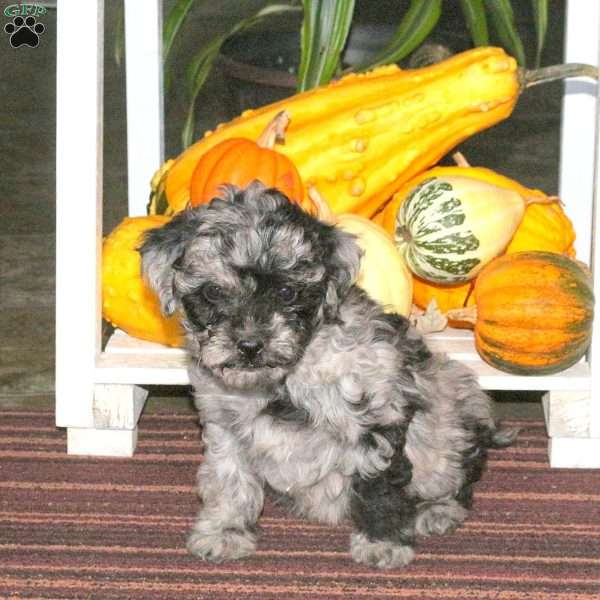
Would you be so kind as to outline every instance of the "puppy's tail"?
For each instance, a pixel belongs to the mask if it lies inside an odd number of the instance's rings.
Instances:
[[[484,440],[486,447],[491,448],[502,448],[510,446],[518,436],[520,429],[515,427],[503,427],[498,426],[488,430]]]

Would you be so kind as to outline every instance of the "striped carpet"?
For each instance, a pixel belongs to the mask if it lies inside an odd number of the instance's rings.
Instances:
[[[421,541],[415,562],[399,572],[380,572],[352,563],[347,552],[349,528],[328,528],[288,517],[270,504],[265,509],[259,553],[251,559],[219,565],[206,564],[185,553],[184,538],[198,507],[192,488],[199,460],[199,437],[193,413],[143,415],[140,425],[139,451],[133,459],[96,459],[65,456],[65,431],[54,429],[52,413],[0,412],[0,598],[105,599],[304,599],[490,599],[591,600],[600,598],[600,471],[548,469],[545,454],[546,438],[542,422],[521,421],[522,433],[515,447],[492,453],[489,468],[476,493],[476,506],[469,521],[456,534]]]

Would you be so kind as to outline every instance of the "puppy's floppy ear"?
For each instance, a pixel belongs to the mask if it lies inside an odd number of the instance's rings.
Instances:
[[[340,300],[344,298],[356,281],[358,277],[362,252],[354,236],[335,226],[332,230],[334,245],[334,249],[328,261],[329,278],[325,301],[329,316],[333,316],[337,311]]]
[[[174,292],[174,278],[178,262],[183,255],[187,243],[195,234],[201,221],[199,213],[200,209],[194,210],[185,210],[179,213],[170,221],[161,227],[148,230],[145,234],[141,245],[138,249],[142,257],[142,274],[150,286],[156,293],[159,299],[162,312],[167,316],[171,316],[177,308],[178,302]]]

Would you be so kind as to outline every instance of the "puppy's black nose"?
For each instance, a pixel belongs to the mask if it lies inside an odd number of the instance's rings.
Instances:
[[[259,341],[255,340],[240,340],[237,344],[238,349],[246,358],[251,359],[256,357],[263,348],[263,343]]]

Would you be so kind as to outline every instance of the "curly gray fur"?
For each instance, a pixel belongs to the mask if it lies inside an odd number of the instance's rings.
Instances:
[[[165,314],[180,313],[191,357],[190,376],[203,429],[206,456],[199,470],[199,492],[203,505],[188,541],[190,551],[205,559],[220,561],[250,555],[256,547],[256,526],[263,507],[265,487],[287,501],[296,512],[323,523],[336,524],[351,518],[357,528],[351,539],[351,554],[357,561],[384,568],[402,566],[413,558],[414,536],[445,532],[459,525],[466,517],[472,483],[479,477],[487,447],[511,442],[515,432],[496,429],[488,398],[465,366],[429,352],[420,336],[403,317],[385,315],[381,307],[355,286],[361,256],[354,237],[308,216],[279,193],[254,182],[245,191],[227,187],[224,199],[179,214],[166,226],[149,232],[140,250],[144,274],[158,295]],[[381,519],[397,526],[382,528]]]

